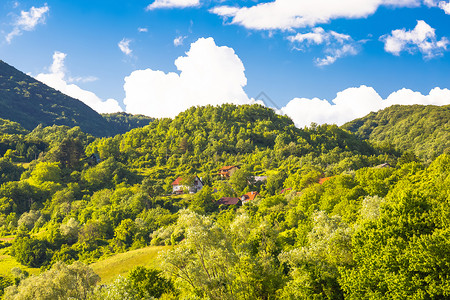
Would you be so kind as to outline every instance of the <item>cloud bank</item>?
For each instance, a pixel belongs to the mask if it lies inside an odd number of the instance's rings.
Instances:
[[[386,51],[395,55],[399,56],[401,52],[406,51],[410,53],[421,52],[425,59],[430,59],[438,56],[442,56],[444,51],[446,51],[450,41],[444,37],[438,40],[436,36],[435,29],[428,25],[425,21],[419,20],[416,26],[413,30],[399,29],[392,31],[391,35],[386,35],[380,38],[385,43],[384,47]]]
[[[64,53],[56,51],[53,56],[53,62],[50,68],[50,73],[45,74],[45,73],[38,74],[35,78],[47,85],[71,97],[78,99],[95,110],[100,113],[110,113],[122,111],[122,110],[117,101],[113,99],[102,100],[92,92],[84,90],[74,84],[70,84],[69,82],[83,82],[95,80],[95,77],[89,77],[85,78],[81,77],[66,79],[66,70],[64,64],[65,59],[67,55]]]
[[[329,102],[327,100],[315,98],[311,99],[303,98],[296,98],[290,101],[281,111],[292,119],[297,127],[309,126],[313,122],[319,124],[324,124],[324,123],[341,125],[354,119],[362,117],[371,112],[380,110],[396,104],[405,105],[421,104],[424,105],[446,105],[450,104],[450,90],[446,89],[436,88],[432,89],[428,95],[423,95],[419,92],[415,92],[409,89],[402,89],[391,94],[384,100],[372,87],[368,87],[363,85],[363,86],[347,89],[338,93],[335,99]]]
[[[201,38],[192,44],[189,51],[183,56],[176,59],[175,64],[180,74],[172,72],[166,73],[161,71],[149,69],[135,71],[125,78],[124,88],[126,95],[124,102],[127,112],[137,114],[144,114],[155,117],[172,117],[192,106],[199,105],[231,103],[240,104],[246,104],[250,101],[243,88],[247,83],[244,65],[232,48],[217,46],[213,38]]]
[[[45,23],[45,19],[48,12],[49,12],[49,8],[47,4],[43,5],[45,6],[39,7],[33,7],[28,11],[21,11],[20,15],[13,24],[13,30],[6,36],[6,40],[9,44],[14,37],[21,35],[25,31],[33,31],[37,25]]]
[[[260,30],[291,30],[297,28],[313,27],[318,24],[324,24],[334,19],[345,18],[351,19],[360,18],[364,18],[375,13],[380,6],[407,7],[415,7],[421,4],[421,0],[337,0],[275,0],[275,1],[266,3],[261,3],[248,7],[224,6],[219,6],[210,10],[211,13],[227,18],[231,18],[231,23],[243,26],[249,29]]]
[[[126,95],[124,102],[127,112],[135,114],[143,114],[153,117],[173,117],[192,106],[203,105],[219,105],[225,103],[243,104],[262,103],[249,98],[243,89],[247,83],[244,65],[232,48],[217,46],[213,38],[201,38],[192,44],[186,55],[174,60],[179,73],[171,72],[167,73],[150,69],[133,71],[125,80],[124,88]],[[431,105],[445,105],[450,104],[450,90],[436,87],[426,95],[407,89],[402,89],[393,93],[384,100],[372,87],[363,86],[357,87],[352,87],[338,93],[332,101],[316,98],[311,99],[303,98],[294,98],[278,112],[289,116],[298,127],[308,126],[313,122],[319,124],[327,123],[341,125],[356,118],[362,117],[373,111],[378,111],[394,104],[409,105],[416,104]],[[341,34],[317,29],[307,34],[292,36],[292,40],[296,42],[315,45],[337,40],[348,41],[351,37]]]

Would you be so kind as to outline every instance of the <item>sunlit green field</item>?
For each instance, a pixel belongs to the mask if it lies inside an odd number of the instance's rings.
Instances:
[[[0,275],[10,275],[10,272],[12,268],[17,267],[23,270],[25,270],[30,274],[37,274],[40,272],[40,268],[31,268],[24,266],[18,262],[17,262],[15,258],[10,255],[9,252],[10,247],[0,249]]]
[[[159,262],[158,259],[158,254],[171,248],[168,246],[153,246],[130,251],[114,255],[103,260],[90,265],[93,269],[101,278],[101,283],[107,283],[111,282],[119,275],[126,276],[130,270],[137,266],[158,267]]]

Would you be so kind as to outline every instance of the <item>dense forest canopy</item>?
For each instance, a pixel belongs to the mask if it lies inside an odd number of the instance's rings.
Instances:
[[[431,156],[406,151],[394,138],[385,144],[370,137],[351,133],[362,128],[365,121],[360,120],[341,128],[335,125],[315,125],[302,129],[296,128],[290,119],[260,105],[226,105],[193,107],[171,119],[154,119],[146,126],[110,137],[97,138],[79,128],[56,125],[25,130],[20,124],[0,119],[0,230],[2,254],[11,256],[23,267],[0,273],[0,286],[4,299],[58,298],[97,299],[343,299],[441,299],[450,297],[449,246],[450,158],[446,141],[435,148],[438,138],[445,134],[445,123],[429,134],[422,131],[424,123],[416,121],[420,129],[409,128],[408,143],[413,150],[422,149]],[[105,284],[99,284],[100,278],[88,265],[114,255],[150,246],[166,246],[157,259],[156,267],[137,266],[128,274]],[[173,184],[178,177],[182,186],[192,185],[197,175],[204,187],[195,194],[173,193]],[[107,117],[140,126],[151,121],[142,117],[120,115]],[[437,115],[448,122],[448,107],[433,108],[432,119]],[[390,125],[389,130],[395,131],[414,113],[408,113]],[[235,172],[225,177],[218,172],[223,166],[235,166]],[[237,199],[237,205],[217,205],[223,197]],[[254,191],[256,198],[243,204],[240,197]],[[29,275],[25,268],[40,268],[39,275]],[[432,149],[422,148],[430,140]],[[387,112],[393,113],[401,108],[395,107]]]
[[[363,118],[355,120],[344,125],[343,128],[355,133],[359,137],[363,139],[367,139],[374,143],[384,143],[388,141],[403,151],[409,151],[421,158],[429,162],[450,148],[450,105],[444,106],[424,106],[420,105],[406,106],[395,105],[376,113],[373,112]]]

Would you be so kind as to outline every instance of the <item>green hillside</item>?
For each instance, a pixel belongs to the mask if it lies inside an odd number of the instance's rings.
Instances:
[[[376,143],[389,143],[403,151],[410,151],[419,157],[428,161],[445,152],[450,150],[450,105],[444,106],[424,106],[420,105],[406,106],[395,105],[375,113],[375,111],[362,118],[349,122],[341,127],[355,133],[358,137],[369,140]]]
[[[153,299],[447,299],[450,294],[450,220],[449,216],[450,156],[444,153],[430,162],[414,158],[393,148],[365,141],[349,131],[334,125],[314,125],[309,128],[297,129],[290,119],[260,105],[225,105],[192,107],[172,119],[155,119],[147,125],[113,137],[96,138],[77,127],[57,126],[38,126],[29,133],[16,123],[0,120],[0,236],[4,241],[0,246],[0,294],[4,292],[4,299]],[[204,186],[197,192],[180,195],[172,189],[175,182],[181,183],[183,192],[193,186],[199,176]],[[238,166],[230,177],[218,175],[223,166]],[[257,196],[243,205],[241,200],[248,194]],[[27,277],[26,271],[39,270],[40,274]],[[118,120],[127,120],[128,116],[119,116]]]

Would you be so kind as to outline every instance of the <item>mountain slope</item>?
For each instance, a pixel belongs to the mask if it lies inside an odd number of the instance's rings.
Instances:
[[[367,139],[376,143],[389,142],[401,150],[406,151],[411,151],[422,159],[430,160],[450,149],[450,105],[442,106],[427,106],[417,105],[407,106],[395,105],[375,113],[374,112],[362,118],[354,120],[342,126],[342,128],[353,132],[362,139]]]
[[[80,126],[83,131],[98,136],[106,136],[111,135],[108,123],[103,117],[88,106],[78,100],[65,95],[30,77],[2,61],[0,61],[0,118],[8,119],[19,123],[26,129],[31,130],[41,123],[45,126],[55,125],[66,125],[71,127]]]

